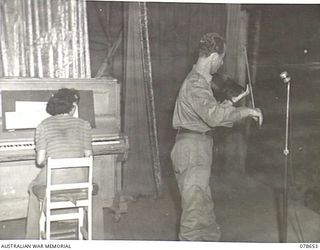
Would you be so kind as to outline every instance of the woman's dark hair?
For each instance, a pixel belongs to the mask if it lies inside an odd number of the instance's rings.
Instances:
[[[62,88],[57,91],[53,96],[51,96],[47,104],[46,109],[47,113],[48,113],[53,116],[55,115],[69,113],[72,109],[74,105],[74,103],[78,104],[80,98],[79,91],[74,89]]]

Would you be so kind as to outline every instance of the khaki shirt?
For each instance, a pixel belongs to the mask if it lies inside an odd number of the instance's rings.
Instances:
[[[182,128],[201,132],[205,132],[215,127],[222,126],[227,127],[231,127],[234,122],[241,119],[241,112],[236,108],[230,105],[230,106],[223,105],[217,102],[213,95],[210,82],[207,81],[206,78],[197,71],[194,65],[193,68],[184,81],[180,89],[176,102],[173,117],[173,126],[175,129]]]

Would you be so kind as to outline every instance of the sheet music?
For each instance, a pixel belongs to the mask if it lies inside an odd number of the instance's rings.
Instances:
[[[15,101],[15,112],[5,112],[6,124],[6,129],[10,130],[21,129],[25,129],[36,128],[42,121],[50,116],[46,111],[46,106],[47,102],[33,101]],[[78,111],[78,107],[77,107],[73,117],[79,117]]]
[[[27,112],[25,113],[33,112],[37,112],[46,113],[46,106],[47,102],[33,101],[16,101],[15,104],[15,111],[18,112]]]

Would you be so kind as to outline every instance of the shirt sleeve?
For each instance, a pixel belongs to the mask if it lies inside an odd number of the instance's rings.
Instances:
[[[233,123],[241,119],[242,117],[241,113],[234,107],[230,105],[229,106],[218,103],[216,99],[213,96],[211,91],[203,87],[193,84],[191,91],[191,101],[192,107],[199,117],[206,123],[211,127],[223,126],[226,127],[232,127]]]
[[[36,130],[35,140],[36,148],[37,153],[39,150],[46,150],[47,146],[47,144],[45,134],[45,129],[43,124],[41,122],[38,127],[37,126]]]
[[[92,130],[89,122],[87,121],[85,121],[84,124],[84,142],[83,140],[84,145],[84,149],[87,150],[92,150],[92,143],[91,145],[92,137]]]

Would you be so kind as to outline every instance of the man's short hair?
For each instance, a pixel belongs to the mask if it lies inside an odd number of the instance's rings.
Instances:
[[[74,103],[79,103],[80,95],[79,96],[79,91],[74,89],[63,88],[58,90],[55,94],[51,96],[47,104],[46,109],[47,113],[48,113],[53,116],[56,115],[69,113],[72,109],[74,105]]]
[[[206,33],[201,39],[199,43],[199,56],[206,57],[210,56],[212,53],[216,52],[220,55],[223,54],[223,53],[225,49],[225,43],[226,43],[223,37],[216,33]]]

